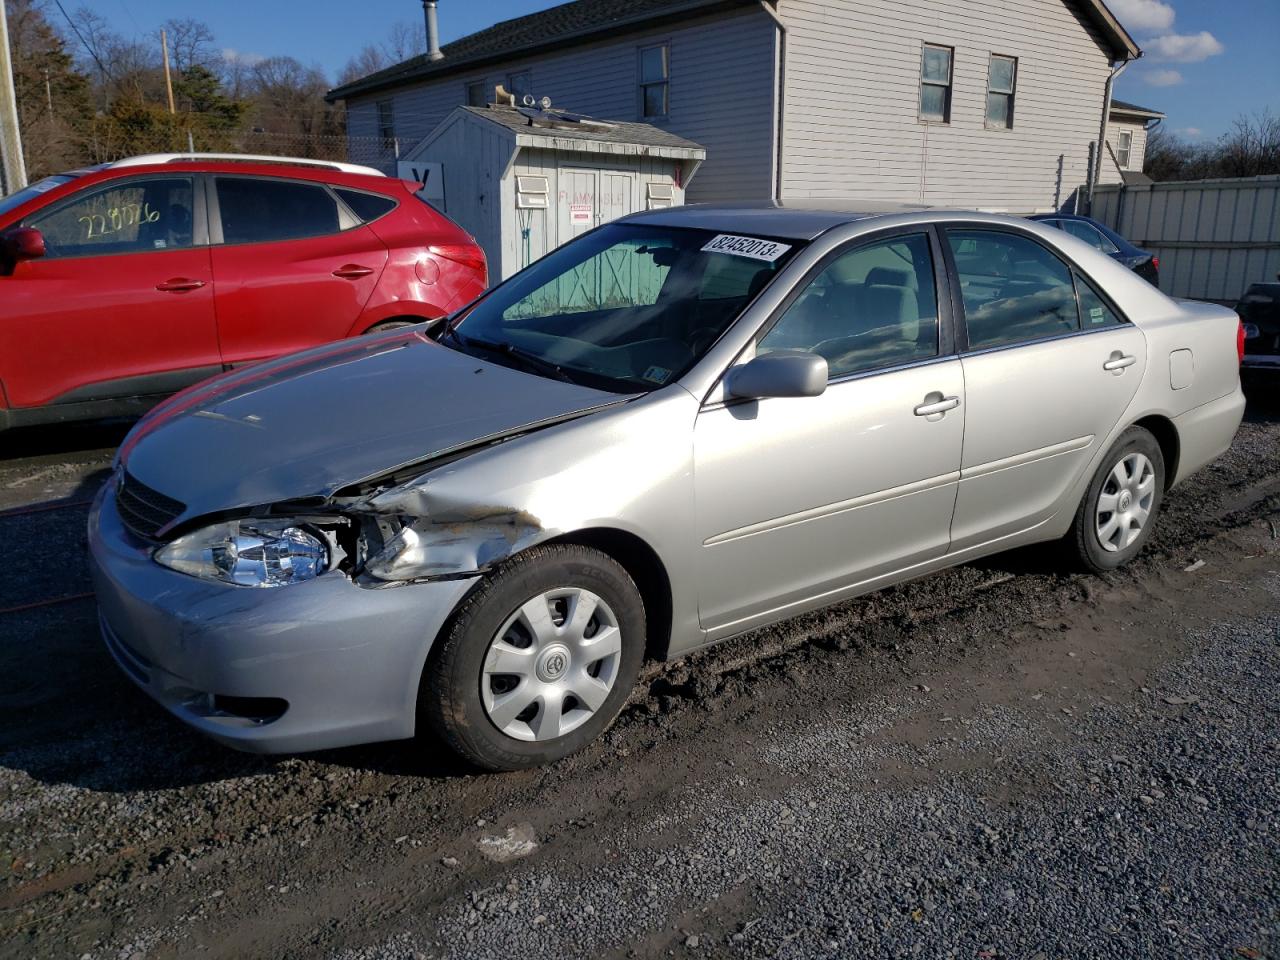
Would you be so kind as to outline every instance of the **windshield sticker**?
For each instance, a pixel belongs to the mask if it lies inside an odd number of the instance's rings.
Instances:
[[[648,381],[659,384],[665,384],[671,374],[671,370],[658,366],[651,366],[644,373],[643,378]]]
[[[774,261],[791,249],[790,245],[750,237],[730,235],[719,235],[702,247],[702,252],[719,253],[741,256],[768,262]]]

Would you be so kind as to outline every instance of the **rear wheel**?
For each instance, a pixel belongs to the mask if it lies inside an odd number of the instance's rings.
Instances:
[[[421,689],[420,714],[449,746],[478,766],[490,770],[512,770],[547,764],[577,751],[599,736],[617,717],[639,674],[645,643],[645,612],[638,590],[624,569],[604,553],[576,545],[554,545],[532,550],[499,567],[465,602],[429,666]]]
[[[1142,548],[1149,537],[1162,500],[1165,476],[1165,466],[1159,445],[1152,434],[1140,427],[1130,427],[1116,441],[1102,461],[1077,511],[1068,540],[1081,563],[1092,572],[1100,573],[1115,569],[1130,561]]]

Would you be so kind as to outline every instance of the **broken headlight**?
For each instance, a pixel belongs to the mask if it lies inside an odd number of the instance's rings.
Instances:
[[[179,538],[158,550],[153,556],[157,562],[172,569],[196,577],[247,587],[277,587],[312,579],[323,573],[329,566],[329,549],[325,542],[291,520],[262,520],[247,519],[219,523]]]

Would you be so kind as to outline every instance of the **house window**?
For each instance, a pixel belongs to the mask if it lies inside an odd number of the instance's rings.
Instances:
[[[1012,129],[1014,122],[1014,108],[1017,62],[1016,58],[996,55],[992,55],[990,59],[986,117],[987,128]]]
[[[927,44],[923,47],[919,116],[921,120],[946,123],[950,121],[952,81],[953,48]]]
[[[1130,167],[1132,148],[1132,133],[1128,131],[1123,131],[1118,134],[1118,141],[1117,162],[1122,169],[1127,169]]]
[[[644,119],[666,117],[669,111],[669,45],[665,43],[643,48],[640,51],[640,80],[641,114]]]
[[[488,99],[485,80],[466,83],[466,105],[473,107],[483,107],[487,105]]]
[[[378,135],[381,139],[381,146],[384,151],[393,150],[395,145],[394,107],[393,100],[385,99],[376,102],[378,130]]]
[[[513,73],[508,76],[507,91],[515,96],[516,106],[524,106],[524,97],[532,94],[531,71],[523,71],[517,73]]]

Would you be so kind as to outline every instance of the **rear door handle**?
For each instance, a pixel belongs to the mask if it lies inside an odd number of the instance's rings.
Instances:
[[[201,288],[206,285],[206,281],[177,277],[155,285],[157,290],[163,292],[173,292],[178,293],[187,292]]]
[[[950,397],[943,397],[938,400],[930,400],[926,397],[926,402],[915,407],[913,412],[916,416],[927,417],[942,414],[959,406],[960,402],[959,397],[954,396]]]
[[[1118,352],[1113,353],[1110,359],[1103,364],[1104,371],[1115,372],[1119,372],[1136,363],[1136,357],[1129,355],[1124,355]]]
[[[333,276],[341,278],[355,280],[370,275],[374,271],[370,268],[356,264],[346,264],[333,271]]]

